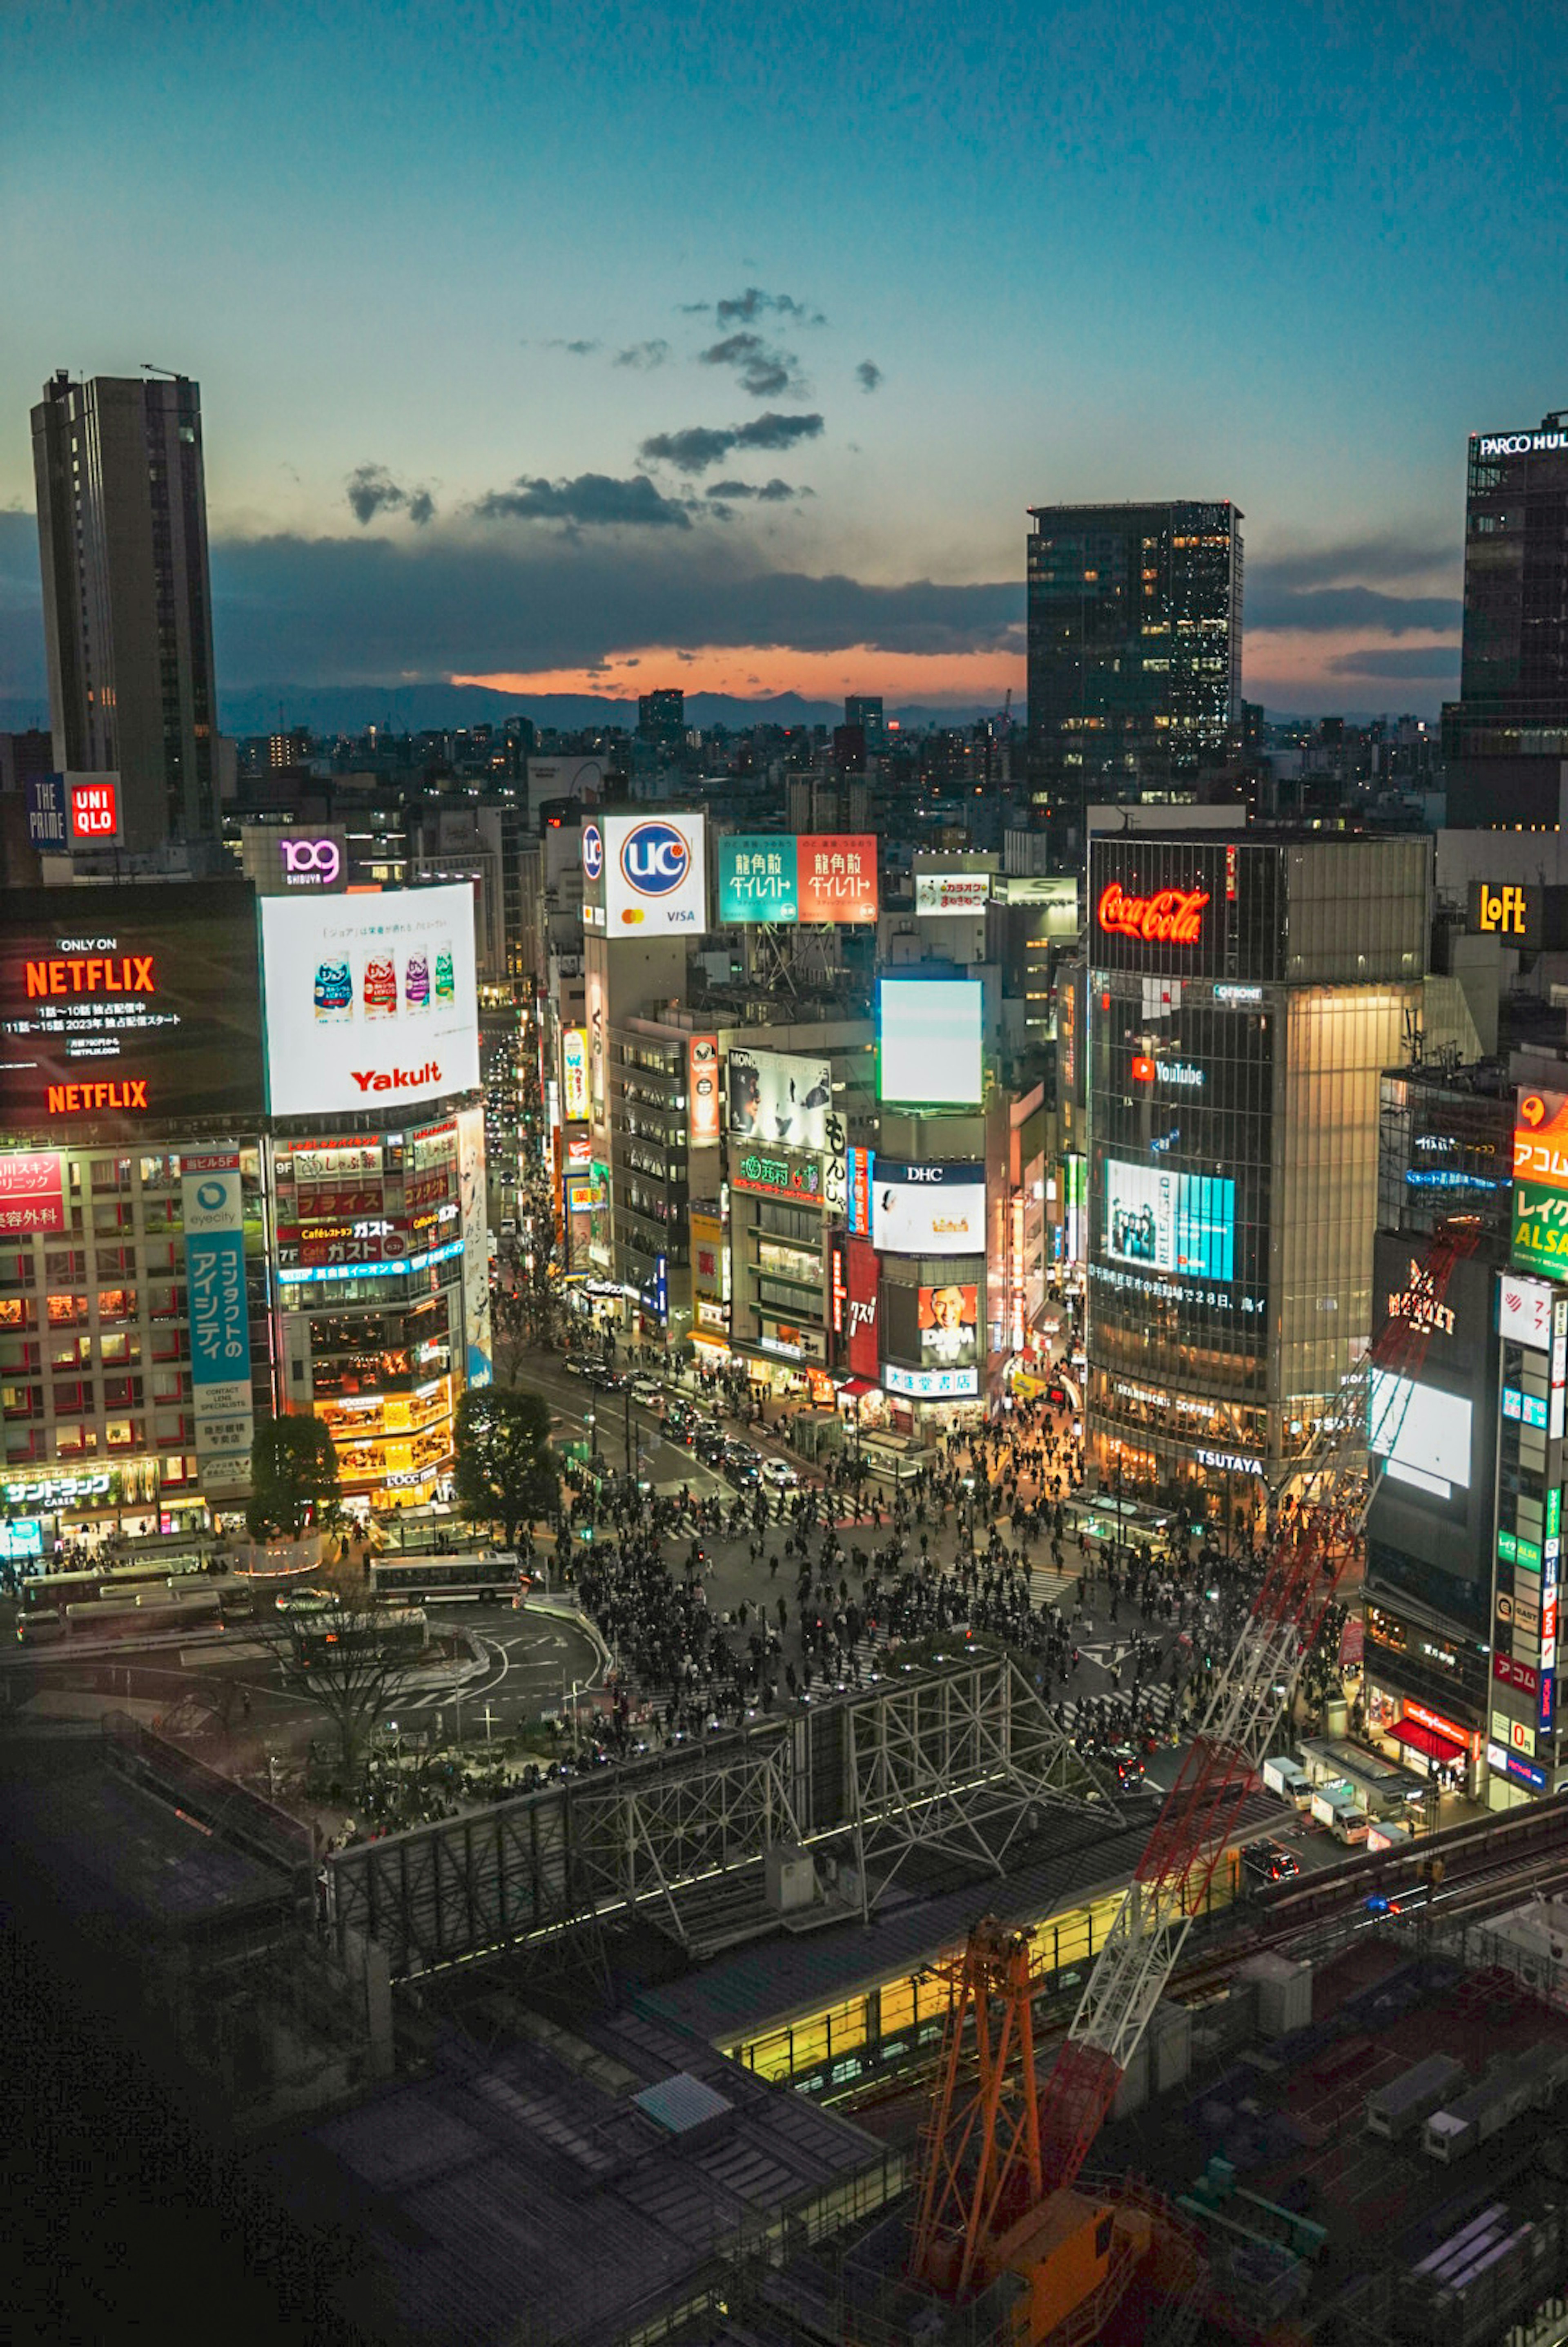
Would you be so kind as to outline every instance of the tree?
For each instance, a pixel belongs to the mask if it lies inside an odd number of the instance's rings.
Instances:
[[[338,1511],[340,1482],[336,1453],[327,1426],[313,1415],[298,1414],[274,1419],[258,1425],[253,1440],[251,1465],[252,1490],[246,1518],[252,1537],[298,1539],[309,1522],[320,1524],[332,1522]]]
[[[559,1468],[549,1450],[550,1413],[547,1402],[539,1395],[491,1386],[466,1390],[456,1415],[454,1486],[458,1510],[469,1522],[502,1523],[507,1547],[514,1545],[519,1527],[552,1512],[556,1504]]]
[[[258,1615],[257,1632],[278,1663],[282,1686],[316,1706],[335,1733],[343,1776],[352,1785],[377,1721],[398,1697],[422,1657],[389,1640],[387,1616],[378,1614],[361,1569],[343,1561],[312,1575],[312,1596],[326,1599],[291,1616],[286,1606]]]

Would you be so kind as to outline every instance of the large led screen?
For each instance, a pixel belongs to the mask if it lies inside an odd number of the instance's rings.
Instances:
[[[0,896],[0,1128],[10,1133],[96,1126],[130,1137],[169,1120],[199,1118],[217,1129],[229,1115],[257,1115],[263,1110],[261,1029],[254,893],[249,882],[234,880],[8,891]]]
[[[872,1241],[877,1251],[907,1255],[962,1255],[985,1252],[985,1185],[983,1166],[973,1164],[911,1164],[877,1156],[872,1190]]]
[[[983,1094],[983,989],[979,980],[889,978],[879,980],[880,1096],[883,1101],[931,1106],[978,1106]]]
[[[927,1367],[972,1367],[978,1362],[978,1287],[974,1285],[947,1284],[918,1289],[918,1315],[921,1364]]]
[[[728,1130],[733,1138],[820,1152],[827,1148],[827,1122],[831,1103],[830,1063],[823,1061],[732,1046],[728,1056]]]
[[[1443,1501],[1451,1499],[1454,1486],[1467,1487],[1470,1481],[1471,1400],[1383,1370],[1373,1369],[1369,1385],[1368,1445],[1369,1451],[1387,1460],[1387,1474]]]
[[[473,894],[467,884],[342,897],[269,897],[261,905],[269,1085],[271,1112],[279,1116],[332,1113],[357,1107],[386,1109],[477,1088],[479,1062]]]
[[[1235,1183],[1227,1178],[1186,1174],[1169,1168],[1143,1166],[1108,1158],[1104,1166],[1104,1219],[1102,1244],[1105,1255],[1119,1263],[1227,1282],[1234,1277],[1235,1232]]]

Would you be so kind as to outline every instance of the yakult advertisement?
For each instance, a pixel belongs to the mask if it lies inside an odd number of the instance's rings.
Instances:
[[[353,897],[272,897],[260,901],[270,1108],[276,1116],[331,1113],[355,1107],[383,1109],[476,1088],[480,1082],[473,895],[468,886],[459,885]]]

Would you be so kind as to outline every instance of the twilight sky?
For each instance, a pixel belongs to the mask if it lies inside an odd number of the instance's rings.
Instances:
[[[51,370],[127,374],[150,360],[202,384],[220,682],[228,689],[469,678],[530,691],[883,692],[891,701],[981,702],[1021,687],[1024,507],[1058,499],[1230,496],[1247,516],[1246,693],[1277,710],[1433,710],[1456,682],[1465,436],[1568,405],[1563,234],[1568,15],[1541,0],[1480,12],[1441,0],[1244,0],[1227,8],[1003,0],[969,10],[917,0],[807,7],[411,5],[14,4],[0,15],[0,698],[42,690],[28,411]]]

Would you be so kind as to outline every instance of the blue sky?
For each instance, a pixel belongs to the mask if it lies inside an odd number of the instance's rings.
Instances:
[[[664,669],[693,684],[976,699],[1021,679],[1024,507],[1061,498],[1229,495],[1247,515],[1247,694],[1278,707],[1433,709],[1454,677],[1465,435],[1568,404],[1562,255],[1563,16],[1557,9],[1257,5],[1139,12],[1103,5],[792,8],[363,7],[13,6],[0,25],[9,130],[0,158],[0,694],[36,689],[27,411],[49,372],[128,373],[150,360],[202,382],[222,682],[333,683],[473,675],[634,686]]]

